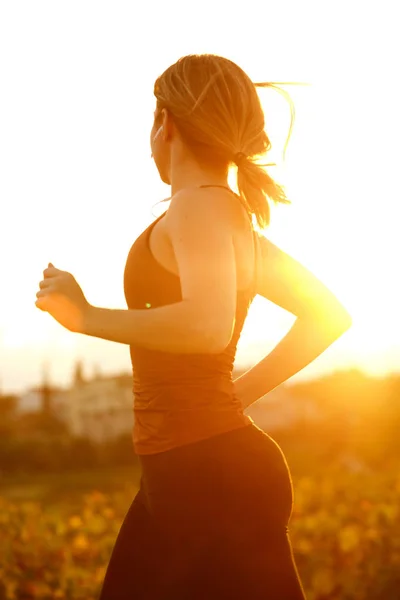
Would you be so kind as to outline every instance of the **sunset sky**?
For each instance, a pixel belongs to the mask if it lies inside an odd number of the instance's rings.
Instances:
[[[400,53],[395,3],[352,0],[332,3],[255,1],[248,3],[204,1],[197,4],[175,0],[150,2],[22,2],[15,0],[0,5],[0,276],[0,391],[21,391],[39,382],[43,364],[48,362],[53,383],[68,384],[75,359],[84,359],[88,376],[96,366],[105,373],[130,370],[128,347],[69,333],[34,306],[38,283],[48,262],[73,273],[90,302],[102,307],[125,308],[122,281],[127,252],[135,239],[152,220],[152,205],[169,195],[169,188],[161,183],[150,157],[149,136],[154,108],[153,84],[156,77],[183,54],[209,52],[223,55],[240,64],[254,81],[299,81],[312,83],[307,87],[287,87],[296,105],[296,121],[284,165],[280,160],[289,122],[289,107],[283,98],[272,91],[259,92],[266,112],[266,127],[273,143],[271,159],[281,163],[274,173],[285,186],[293,205],[273,210],[270,238],[309,267],[334,291],[353,316],[353,328],[301,375],[307,377],[334,369],[355,366],[377,375],[400,369],[399,194],[400,131],[398,57]],[[239,345],[238,363],[252,364],[270,350],[291,325],[292,317],[261,299],[255,299]]]

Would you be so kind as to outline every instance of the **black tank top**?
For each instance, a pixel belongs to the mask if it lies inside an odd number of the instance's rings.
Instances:
[[[157,453],[249,425],[253,421],[244,414],[240,401],[234,397],[232,375],[237,345],[249,307],[255,295],[255,286],[253,282],[248,289],[237,292],[237,305],[234,331],[229,345],[220,354],[183,354],[150,350],[136,345],[130,347],[133,374],[134,412],[133,443],[137,455]],[[149,236],[156,223],[164,217],[165,212],[153,222],[135,241],[128,255],[124,275],[124,290],[128,309],[151,309],[182,301],[179,277],[163,268],[153,256],[149,247]],[[225,187],[221,186],[199,186],[204,187]]]

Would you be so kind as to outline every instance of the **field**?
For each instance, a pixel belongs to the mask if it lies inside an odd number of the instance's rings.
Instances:
[[[138,486],[138,472],[135,467],[93,471],[76,474],[28,476],[1,482],[0,494],[0,600],[53,600],[93,600],[97,598],[111,550],[121,523]],[[400,600],[400,473],[398,469],[387,472],[353,472],[337,467],[325,467],[309,476],[300,475],[294,461],[295,510],[291,522],[291,535],[299,571],[309,600]]]

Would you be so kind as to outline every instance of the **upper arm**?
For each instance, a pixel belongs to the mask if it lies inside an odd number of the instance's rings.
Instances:
[[[258,236],[259,244],[257,278],[258,284],[257,293],[296,316],[316,319],[328,317],[342,326],[350,326],[351,318],[345,309],[330,290],[308,269],[264,237]]]
[[[166,215],[166,228],[173,250],[179,273],[183,301],[190,302],[193,309],[196,331],[209,338],[210,344],[216,351],[224,349],[230,341],[234,325],[236,308],[236,268],[231,219],[232,209],[229,205],[233,200],[220,192],[213,193],[208,190],[193,190],[180,192],[173,199]]]

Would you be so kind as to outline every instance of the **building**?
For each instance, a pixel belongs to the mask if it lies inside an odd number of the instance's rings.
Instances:
[[[50,414],[56,417],[66,425],[71,435],[78,437],[84,437],[96,442],[103,442],[126,433],[131,433],[133,424],[133,404],[132,375],[103,376],[98,372],[90,379],[84,377],[81,362],[76,365],[72,386],[68,389],[61,389],[49,384],[48,374],[44,372],[43,381],[39,386],[30,389],[18,396],[16,413],[20,416],[31,413],[37,413]]]
[[[132,375],[104,376],[98,374],[90,380],[85,380],[82,374],[81,366],[77,365],[74,382],[68,393],[67,419],[70,431],[73,436],[85,437],[96,442],[103,442],[117,437],[121,435],[131,433],[133,425],[133,404]]]
[[[321,412],[311,399],[294,396],[286,386],[279,386],[257,401],[245,411],[253,420],[257,426],[267,432],[271,432],[284,429],[289,430],[304,422],[314,422],[322,420],[323,416]]]
[[[66,421],[68,416],[67,413],[68,391],[60,388],[54,387],[43,388],[41,385],[30,389],[18,396],[17,405],[17,413],[20,415],[33,412],[39,412],[52,413],[63,421]]]

